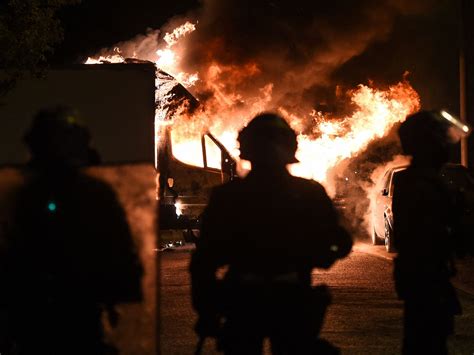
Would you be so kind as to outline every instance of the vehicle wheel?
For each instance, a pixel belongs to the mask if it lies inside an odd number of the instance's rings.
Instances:
[[[372,245],[381,245],[382,243],[382,241],[377,234],[375,228],[375,226],[372,227],[372,232],[371,239]]]
[[[386,218],[384,218],[385,243],[385,247],[387,251],[387,252],[391,253],[395,252],[394,246],[393,243],[393,231],[391,227]]]

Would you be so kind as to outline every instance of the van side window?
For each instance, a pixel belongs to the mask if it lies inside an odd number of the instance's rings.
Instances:
[[[183,139],[175,134],[173,130],[172,130],[170,135],[171,139],[171,148],[173,157],[178,160],[186,164],[198,167],[204,167],[203,153],[200,136],[190,138],[189,136]]]
[[[208,137],[210,136],[205,135],[204,137],[205,141],[206,159],[207,163],[207,167],[211,168],[220,169],[221,169],[221,165],[222,153],[221,149]]]

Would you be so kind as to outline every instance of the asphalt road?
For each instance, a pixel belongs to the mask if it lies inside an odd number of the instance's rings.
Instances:
[[[329,309],[323,329],[322,336],[341,348],[343,354],[400,354],[402,311],[402,304],[396,299],[391,276],[392,268],[391,256],[383,251],[383,247],[375,247],[367,245],[357,245],[348,258],[338,262],[328,271],[314,271],[313,276],[313,284],[325,283],[331,288],[333,303]],[[189,251],[161,252],[161,339],[162,354],[192,354],[197,341],[192,329],[196,319],[190,304],[190,285],[187,269],[190,255]],[[474,295],[463,291],[459,291],[465,313],[456,320],[456,335],[450,340],[450,354],[474,355]],[[215,354],[213,341],[208,340],[204,348],[203,354]]]

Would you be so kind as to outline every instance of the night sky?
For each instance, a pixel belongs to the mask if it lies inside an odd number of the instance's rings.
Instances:
[[[174,16],[182,15],[199,6],[197,0],[162,1],[142,0],[82,0],[81,4],[64,8],[60,15],[64,29],[64,42],[57,48],[52,60],[53,64],[58,64],[82,62],[86,57],[97,53],[100,49],[111,46],[118,42],[127,40],[139,34],[146,33],[147,28],[158,29]]]

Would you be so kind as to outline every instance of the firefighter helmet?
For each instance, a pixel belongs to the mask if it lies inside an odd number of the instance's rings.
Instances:
[[[65,163],[76,165],[82,165],[86,164],[89,158],[89,150],[90,134],[88,128],[81,123],[75,110],[62,106],[58,106],[41,110],[35,115],[31,126],[24,136],[24,140],[31,153],[33,160],[42,162]]]
[[[240,157],[251,162],[286,164],[291,164],[299,161],[294,157],[297,149],[297,142],[296,133],[282,117],[274,113],[263,113],[258,115],[245,127],[240,132],[238,138],[240,145]]]
[[[457,119],[446,111],[420,111],[407,117],[407,119],[401,125],[398,132],[403,150],[405,154],[415,156],[424,156],[436,154],[447,155],[450,145],[458,142],[460,138],[470,133],[470,127]]]
[[[469,126],[459,120],[446,111],[420,111],[409,116],[401,125],[398,131],[402,148],[404,153],[412,156],[419,161],[429,161],[437,165],[446,163],[449,159],[450,146],[469,134],[471,130]]]

